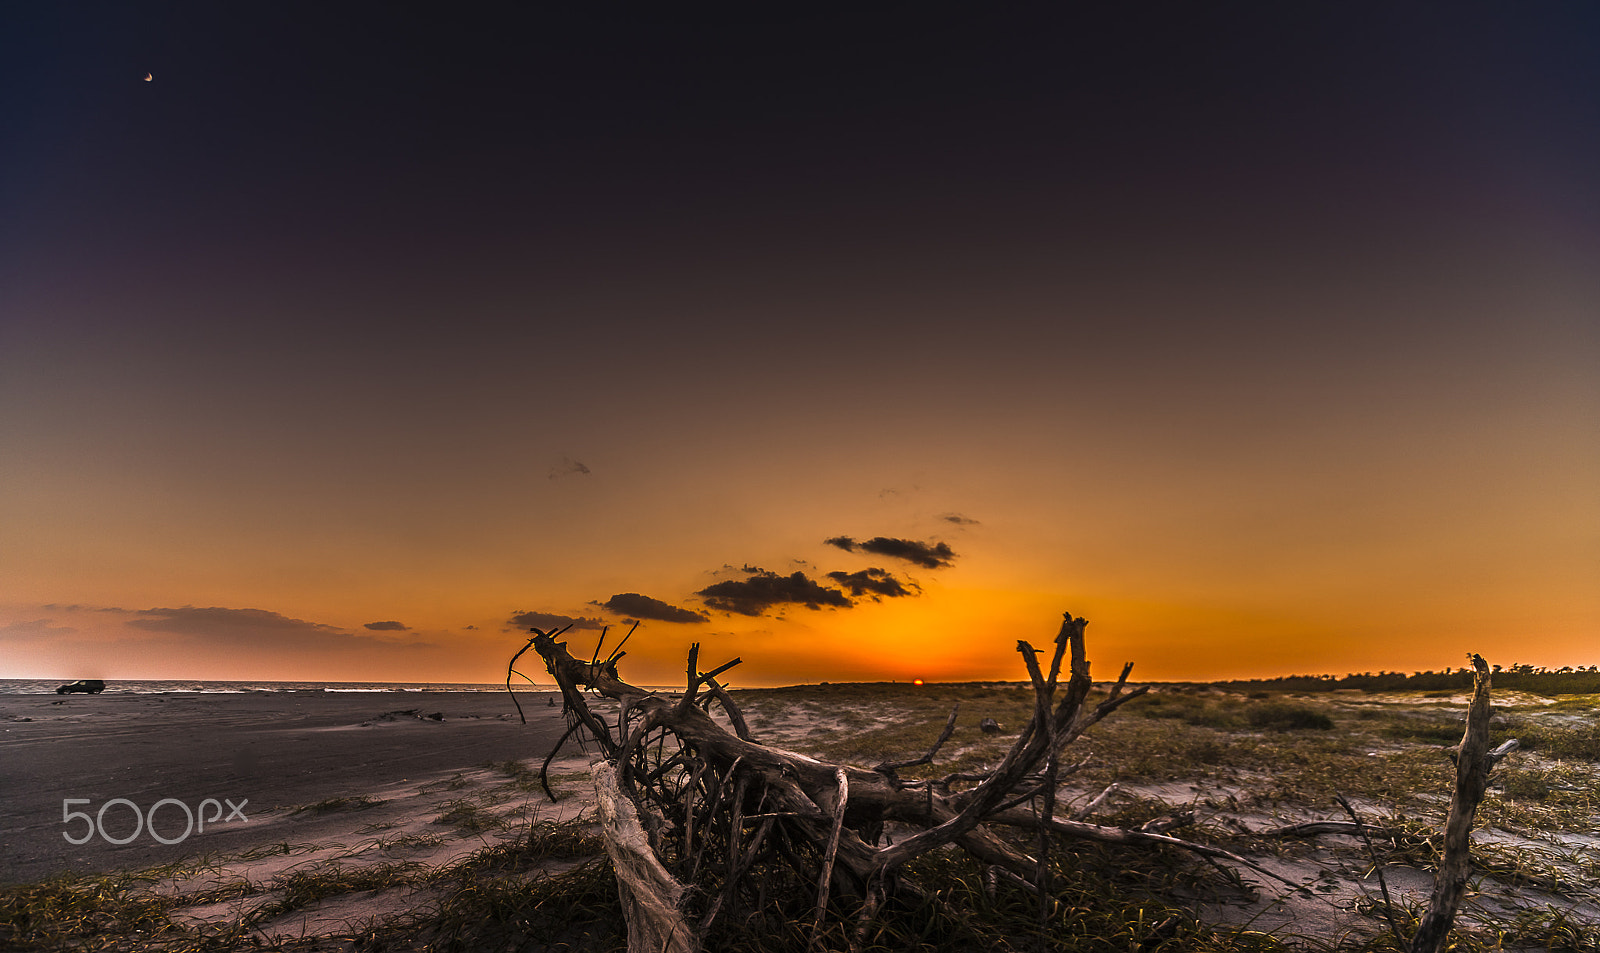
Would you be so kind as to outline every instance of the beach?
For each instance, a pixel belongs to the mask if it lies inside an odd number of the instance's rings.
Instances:
[[[161,897],[155,924],[121,920],[123,930],[158,929],[183,937],[214,934],[247,943],[407,935],[411,922],[462,931],[481,921],[515,939],[531,930],[609,931],[613,908],[535,898],[573,890],[615,904],[610,876],[557,883],[604,851],[594,821],[590,764],[597,755],[569,741],[550,766],[551,800],[536,773],[567,726],[551,691],[518,692],[526,724],[505,692],[298,691],[0,695],[0,884],[31,884],[57,874],[110,877],[46,888],[40,897]],[[1174,832],[1251,857],[1237,891],[1218,880],[1189,897],[1186,913],[1216,926],[1324,939],[1382,931],[1378,895],[1385,890],[1415,907],[1432,891],[1432,855],[1406,853],[1440,828],[1452,778],[1442,747],[1459,731],[1466,698],[1445,692],[1262,697],[1176,685],[1142,699],[1084,740],[1097,757],[1059,791],[1061,809],[1098,823],[1134,827],[1169,817],[1185,818]],[[1532,942],[1558,938],[1568,919],[1591,930],[1600,912],[1587,872],[1593,869],[1593,698],[1556,699],[1501,692],[1503,729],[1518,731],[1531,748],[1501,770],[1480,815],[1473,856],[1487,879],[1463,911],[1462,922],[1489,930],[1517,922]],[[937,759],[943,764],[997,764],[1030,714],[1027,695],[1005,685],[833,685],[740,691],[736,697],[759,741],[832,761],[865,765],[926,751],[954,702],[962,701],[961,720]],[[1346,819],[1333,795],[1348,794],[1389,856],[1386,885],[1373,880],[1369,843],[1345,831],[1307,840],[1273,831]],[[90,919],[48,925],[51,935],[72,938],[100,928]],[[1166,862],[1136,851],[1121,860],[1162,872]],[[597,714],[614,722],[615,704],[590,697]],[[1117,887],[1111,897],[1143,893],[1135,882]],[[1000,721],[999,734],[980,730],[987,715]]]
[[[509,694],[478,692],[333,692],[305,690],[288,692],[55,695],[0,695],[0,882],[30,882],[59,873],[97,874],[248,852],[267,845],[349,841],[356,831],[382,824],[385,814],[426,812],[414,799],[448,779],[482,776],[490,762],[531,761],[535,770],[566,726],[547,692],[518,692],[527,723],[523,724]],[[359,806],[359,811],[328,809],[343,805]]]

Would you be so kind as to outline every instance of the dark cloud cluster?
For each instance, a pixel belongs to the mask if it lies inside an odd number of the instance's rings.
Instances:
[[[843,587],[853,597],[871,596],[876,602],[883,597],[895,598],[913,596],[913,591],[887,571],[879,568],[870,568],[853,573],[839,571],[829,572],[827,576]]]
[[[969,518],[956,513],[942,515],[939,519],[961,526],[979,525],[979,520]]]
[[[914,581],[900,579],[887,569],[875,567],[854,571],[828,571],[823,580],[812,579],[806,572],[814,570],[810,563],[796,559],[791,565],[803,567],[786,575],[749,564],[737,568],[725,563],[720,572],[742,573],[744,578],[724,579],[696,592],[709,609],[747,616],[759,616],[788,605],[800,605],[816,611],[824,607],[851,608],[859,599],[910,598],[922,592]],[[879,536],[863,541],[845,535],[826,539],[824,543],[852,553],[865,553],[899,559],[927,569],[950,567],[957,555],[948,544]],[[623,593],[593,604],[632,618],[684,623],[709,621],[705,613],[680,607],[636,593]],[[941,518],[960,527],[978,522],[956,513]]]
[[[786,576],[748,565],[742,570],[750,575],[748,579],[719,582],[697,592],[710,608],[750,616],[759,616],[771,607],[789,604],[798,604],[814,610],[824,607],[848,608],[853,604],[839,591],[819,584],[798,571]]]
[[[618,614],[641,620],[651,620],[675,623],[701,623],[709,620],[709,616],[703,613],[675,606],[660,600],[637,593],[623,593],[614,595],[606,601],[592,603]]]
[[[376,631],[409,631],[410,627],[400,622],[392,620],[372,622],[364,624],[364,628]]]
[[[558,614],[534,611],[520,611],[513,614],[508,621],[509,629],[525,631],[531,628],[538,628],[542,630],[560,629],[568,626],[580,630],[588,629],[597,630],[605,627],[606,623],[602,620],[568,616]]]
[[[951,565],[956,555],[947,543],[928,543],[912,540],[884,537],[875,537],[862,543],[848,536],[838,536],[823,540],[827,544],[851,552],[861,552],[905,560],[921,567],[931,569],[945,568]]]

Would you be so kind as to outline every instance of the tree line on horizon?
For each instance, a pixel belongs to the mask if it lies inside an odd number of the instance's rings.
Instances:
[[[1371,692],[1401,690],[1424,691],[1471,691],[1473,683],[1473,671],[1464,667],[1436,672],[1424,671],[1410,673],[1382,671],[1343,675],[1295,675],[1243,680],[1228,680],[1209,683],[1217,687],[1238,690],[1324,691],[1351,689]],[[1510,666],[1492,665],[1492,683],[1497,689],[1517,689],[1545,695],[1600,693],[1600,666],[1566,666],[1556,669],[1517,664]]]

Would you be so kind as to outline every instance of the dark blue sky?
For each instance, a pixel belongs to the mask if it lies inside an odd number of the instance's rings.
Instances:
[[[4,174],[7,259],[53,268],[63,249],[120,259],[196,254],[205,264],[355,272],[448,263],[458,280],[488,279],[538,253],[577,268],[610,267],[619,254],[829,255],[830,249],[969,259],[976,248],[1002,259],[1037,248],[1135,255],[1165,244],[1194,253],[1194,238],[1289,239],[1335,255],[1378,234],[1416,242],[1483,225],[1594,227],[1600,132],[1599,16],[1589,5],[1175,4],[1089,14],[1043,6],[1002,13],[912,5],[729,20],[718,14],[607,15],[501,6],[411,16],[382,4],[72,4],[7,13]]]

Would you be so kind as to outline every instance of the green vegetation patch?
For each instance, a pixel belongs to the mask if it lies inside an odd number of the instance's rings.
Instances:
[[[1398,714],[1395,719],[1381,729],[1382,734],[1388,738],[1409,743],[1444,746],[1460,744],[1464,733],[1464,718],[1433,713]]]
[[[1564,725],[1518,716],[1511,720],[1506,733],[1517,738],[1525,751],[1534,752],[1546,758],[1600,763],[1600,722]]]

